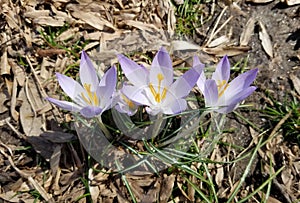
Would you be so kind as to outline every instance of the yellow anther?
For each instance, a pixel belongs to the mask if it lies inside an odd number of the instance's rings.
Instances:
[[[218,92],[218,97],[221,97],[222,96],[229,85],[226,80],[224,80],[216,82],[218,83],[217,88],[218,86],[218,90],[219,94]]]
[[[157,92],[153,86],[153,85],[151,82],[149,85],[150,90],[156,102],[159,103],[164,99],[165,99],[167,91],[166,87],[165,89],[164,87],[161,94],[160,91],[161,93],[161,84],[163,79],[164,81],[164,77],[163,74],[159,73],[160,74],[157,74],[158,83],[158,87]]]
[[[126,95],[121,94],[122,99],[126,102],[130,109],[134,109],[135,108],[135,104],[125,96]]]
[[[99,100],[97,96],[96,92],[92,92],[91,89],[91,84],[86,84],[86,82],[83,86],[86,91],[88,98],[83,94],[85,93],[81,93],[81,95],[83,99],[86,103],[90,105],[99,106]]]

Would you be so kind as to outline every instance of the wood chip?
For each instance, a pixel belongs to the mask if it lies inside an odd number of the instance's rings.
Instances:
[[[269,35],[264,24],[260,21],[258,21],[258,23],[261,29],[260,29],[259,33],[259,37],[262,43],[263,48],[268,55],[272,58],[273,58],[273,49],[271,40]]]
[[[240,45],[243,46],[247,46],[250,40],[251,36],[252,35],[254,30],[254,26],[256,21],[252,16],[247,22],[245,27],[241,35],[240,40]]]

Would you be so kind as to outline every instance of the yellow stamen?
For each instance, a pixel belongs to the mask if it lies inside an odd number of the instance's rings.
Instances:
[[[164,80],[164,78],[163,74],[159,73],[158,75],[157,73],[158,85],[158,91],[154,90],[156,89],[154,88],[152,83],[149,84],[149,87],[152,94],[155,99],[155,101],[159,103],[166,97],[167,90],[164,86],[162,93],[163,94],[160,93],[162,80]]]
[[[96,94],[96,92],[92,92],[91,89],[91,84],[86,84],[86,82],[83,86],[86,91],[88,97],[85,96],[84,93],[81,93],[81,95],[83,99],[87,104],[92,105],[99,106],[99,100]]]
[[[130,109],[134,109],[135,108],[135,104],[125,96],[126,95],[121,94],[123,100],[126,102]]]
[[[217,88],[218,86],[218,90],[219,94],[218,92],[218,97],[221,97],[222,96],[229,85],[226,80],[224,80],[216,82],[218,83]]]

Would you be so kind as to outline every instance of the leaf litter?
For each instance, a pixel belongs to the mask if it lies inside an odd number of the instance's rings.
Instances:
[[[88,202],[90,198],[84,197],[86,184],[81,179],[86,178],[92,202],[129,202],[129,195],[120,177],[111,173],[95,162],[92,167],[103,171],[101,173],[86,166],[86,152],[80,148],[73,133],[65,132],[64,128],[57,124],[72,120],[72,116],[61,114],[59,110],[47,103],[44,99],[47,95],[57,95],[59,90],[53,78],[54,72],[64,72],[69,65],[78,63],[78,59],[61,46],[70,46],[81,39],[87,42],[85,47],[95,61],[103,61],[102,68],[113,63],[112,55],[116,52],[155,51],[162,45],[173,47],[173,51],[197,51],[206,63],[216,62],[216,57],[226,55],[239,56],[251,51],[253,42],[256,38],[261,40],[260,44],[271,59],[277,55],[275,40],[271,40],[269,28],[259,19],[248,16],[243,4],[228,7],[219,5],[217,20],[212,25],[202,44],[194,44],[176,39],[170,42],[169,36],[174,34],[176,18],[172,1],[145,0],[141,1],[98,1],[84,0],[20,1],[2,0],[0,6],[5,23],[0,25],[6,30],[1,33],[0,94],[0,198],[8,202],[33,202],[37,201],[29,192],[36,189],[42,197],[39,202]],[[299,158],[299,150],[294,144],[292,149],[283,141],[281,133],[277,128],[278,135],[270,138],[264,150],[260,150],[258,154],[264,162],[265,173],[270,174],[270,162],[276,167],[287,165],[275,184],[288,203],[300,196],[297,184],[300,170]],[[190,185],[186,191],[187,182],[179,173],[169,174],[162,172],[159,176],[151,175],[126,177],[134,192],[136,199],[140,202],[168,202],[174,188],[178,187],[180,192],[173,196],[175,202],[194,201],[195,190]],[[218,197],[227,199],[237,185],[240,175],[237,168],[244,168],[238,164],[209,164],[210,169],[218,190]],[[232,161],[232,153],[236,159],[244,153],[232,148],[214,149],[211,159],[215,161]],[[58,30],[67,25],[66,29],[55,36],[54,44],[44,39],[38,32],[47,33],[49,26]],[[233,22],[236,17],[236,8],[239,14],[248,21],[237,36]],[[290,77],[299,95],[299,78],[291,73]],[[187,176],[189,181],[202,187],[200,183],[192,176]],[[283,1],[288,5],[296,4],[300,1]],[[250,193],[252,189],[245,184],[244,191]],[[285,161],[277,160],[274,154],[279,154]],[[267,201],[276,202],[278,197],[274,196]],[[232,142],[224,135],[224,142]],[[257,142],[249,144],[249,151]],[[255,28],[258,24],[259,28],[258,37]],[[259,134],[253,128],[251,134]],[[266,3],[256,0],[252,3]],[[180,5],[184,1],[175,1]],[[12,142],[15,138],[20,142]],[[192,168],[197,169],[199,165]]]

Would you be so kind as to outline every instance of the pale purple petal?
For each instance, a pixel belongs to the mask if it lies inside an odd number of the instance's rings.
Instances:
[[[211,106],[215,106],[215,105],[218,101],[218,88],[216,82],[214,80],[208,79],[210,80],[206,80],[205,84],[205,88],[204,93],[205,103],[207,107]]]
[[[225,55],[218,64],[215,71],[212,75],[212,79],[216,81],[217,83],[217,81],[221,81],[225,80],[227,82],[229,80],[230,74],[230,64],[227,56]]]
[[[92,118],[102,113],[102,108],[93,106],[87,106],[85,107],[80,110],[80,114],[85,117],[88,118]]]
[[[251,86],[249,87],[242,90],[244,91],[242,91],[234,97],[229,98],[226,103],[229,105],[235,104],[240,102],[245,99],[250,95],[256,90],[256,87],[255,86]]]
[[[91,61],[85,51],[82,51],[81,55],[80,68],[79,72],[80,76],[81,83],[82,85],[86,84],[90,84],[91,86],[91,90],[92,92],[96,91],[96,89],[99,83],[99,79],[98,78],[97,73]]]
[[[175,100],[167,106],[165,107],[164,107],[162,112],[165,114],[170,115],[177,114],[183,112],[187,107],[187,103],[185,99],[178,99],[176,100]]]
[[[115,66],[113,66],[104,74],[100,82],[96,93],[98,98],[100,99],[100,106],[103,107],[106,105],[106,104],[111,98],[115,90],[116,86],[117,79],[117,75]]]
[[[197,82],[197,86],[198,86],[202,94],[204,94],[204,86],[206,79],[204,72],[204,64],[201,63],[198,56],[195,55],[193,59],[193,67],[198,67],[198,69],[201,69],[201,73],[199,78]]]
[[[169,90],[171,92],[179,98],[181,98],[185,97],[189,94],[191,90],[195,85],[198,80],[203,68],[203,66],[196,66],[187,71],[179,78],[172,84]]]
[[[169,87],[172,83],[169,82],[173,80],[173,69],[168,69],[164,67],[160,66],[156,66],[158,67],[151,67],[150,72],[149,78],[150,82],[157,91],[160,91],[158,90],[159,86],[159,78],[158,76],[159,74],[163,76],[163,80],[160,81],[160,89],[161,87],[160,93],[164,87]]]
[[[78,82],[71,78],[66,76],[59,73],[56,73],[56,76],[58,80],[59,84],[63,90],[72,100],[81,105],[82,105],[86,104],[80,99],[81,97],[81,93],[85,92],[85,90]]]
[[[122,54],[118,54],[117,56],[122,69],[124,73],[127,78],[133,85],[137,86],[141,86],[145,85],[149,83],[149,74],[148,70],[144,68],[145,67],[139,65],[135,62],[129,59],[123,55]]]
[[[151,104],[148,99],[144,91],[144,88],[142,87],[140,87],[127,85],[122,87],[122,92],[126,97],[139,105],[144,105],[148,106],[151,105]]]
[[[236,94],[242,91],[244,90],[242,89],[248,88],[252,83],[256,77],[258,72],[258,69],[255,69],[248,71],[240,75],[230,82],[229,85],[226,90],[224,94],[226,94],[226,96],[230,98],[236,96]]]
[[[48,97],[46,98],[45,99],[59,107],[65,110],[76,112],[79,112],[81,108],[80,106],[76,104],[71,102],[58,100],[53,98]]]
[[[160,49],[155,56],[152,62],[151,69],[156,69],[157,67],[161,67],[162,72],[163,70],[163,74],[165,77],[167,87],[173,83],[173,70],[172,61],[169,54],[164,47],[161,47]]]

